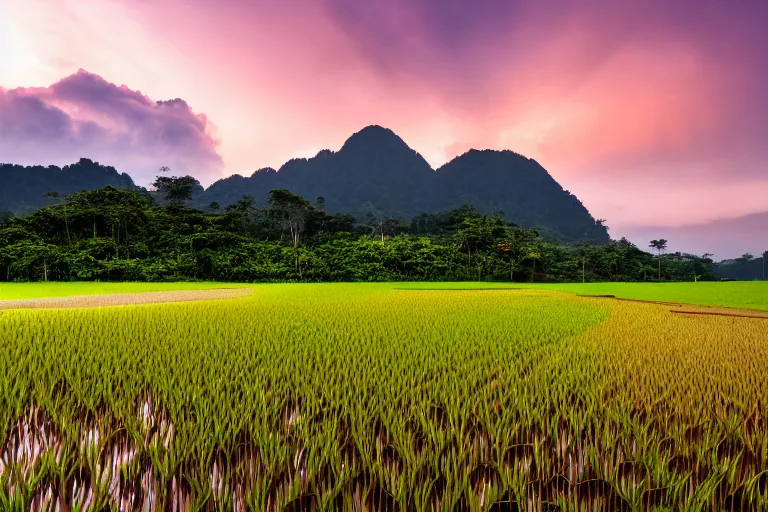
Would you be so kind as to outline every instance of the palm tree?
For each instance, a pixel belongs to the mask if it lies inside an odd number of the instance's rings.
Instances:
[[[659,239],[657,240],[651,240],[649,247],[656,248],[658,255],[658,262],[659,282],[661,282],[661,251],[667,248],[667,239]]]

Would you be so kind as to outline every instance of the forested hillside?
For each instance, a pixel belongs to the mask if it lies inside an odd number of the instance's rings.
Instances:
[[[86,158],[82,158],[76,163],[62,168],[55,166],[32,166],[28,167],[4,163],[0,164],[0,212],[7,212],[17,215],[29,214],[41,207],[51,203],[51,196],[45,197],[46,193],[53,192],[63,196],[83,190],[93,190],[110,185],[117,188],[130,189],[138,189],[129,175],[119,172],[113,167],[105,166]]]
[[[716,268],[716,273],[719,277],[737,280],[765,280],[768,276],[768,250],[765,253],[757,257],[749,253],[744,254],[739,258],[721,261]]]
[[[606,227],[594,218],[578,199],[559,185],[538,162],[510,151],[469,151],[434,171],[423,158],[392,131],[378,126],[369,126],[351,136],[338,151],[322,150],[314,158],[290,160],[277,171],[270,168],[258,170],[248,177],[236,175],[218,181],[204,191],[198,183],[190,205],[203,209],[214,203],[223,208],[237,202],[245,195],[252,197],[258,206],[266,206],[269,192],[278,189],[287,189],[312,200],[322,196],[325,210],[330,213],[350,213],[360,222],[396,217],[410,219],[416,216],[451,209],[470,204],[483,214],[503,213],[506,219],[521,226],[537,228],[546,240],[565,243],[606,243],[610,240]],[[35,209],[51,204],[50,192],[63,196],[82,190],[92,190],[109,185],[125,189],[138,189],[129,176],[87,159],[81,159],[78,163],[63,167],[25,167],[6,164],[0,166],[0,210],[19,215],[32,213]],[[172,174],[185,174],[185,169],[171,169]]]
[[[548,238],[566,242],[575,241],[587,241],[595,243],[606,243],[609,239],[607,231],[600,221],[596,221],[576,196],[563,189],[538,162],[511,151],[471,150],[436,170],[436,196],[433,209],[453,208],[463,204],[471,204],[480,211],[490,213],[501,211],[506,217],[523,226],[548,228]]]
[[[609,237],[606,228],[594,219],[578,199],[559,185],[537,162],[510,151],[469,151],[436,170],[391,130],[377,126],[369,126],[351,136],[338,152],[323,150],[315,158],[290,160],[277,171],[270,168],[260,169],[249,177],[233,176],[214,183],[199,200],[202,207],[203,201],[230,204],[246,194],[251,195],[260,204],[264,204],[270,189],[286,188],[308,198],[323,197],[329,213],[352,212],[358,219],[370,214],[374,216],[411,218],[420,214],[456,208],[469,203],[486,215],[503,211],[506,218],[522,226],[540,228],[547,239],[565,242],[608,243]]]

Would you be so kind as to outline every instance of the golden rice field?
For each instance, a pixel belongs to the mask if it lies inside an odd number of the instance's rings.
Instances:
[[[548,290],[462,290],[394,289],[388,284],[254,285],[252,295],[227,300],[68,309],[0,310],[0,510],[124,510],[385,511],[768,510],[768,329],[768,319],[674,314],[664,305],[594,299]]]

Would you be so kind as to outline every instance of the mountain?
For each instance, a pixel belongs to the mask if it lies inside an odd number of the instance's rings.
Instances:
[[[610,241],[606,228],[596,221],[578,199],[559,185],[539,163],[511,151],[471,150],[434,171],[424,159],[391,130],[377,126],[369,126],[351,136],[338,152],[323,150],[313,158],[290,160],[278,170],[267,168],[254,172],[250,177],[234,176],[215,182],[200,198],[200,206],[215,201],[224,206],[249,194],[262,205],[271,189],[286,188],[311,200],[321,196],[326,200],[326,209],[329,213],[377,209],[385,216],[399,216],[408,219],[420,214],[455,208],[468,202],[484,213],[504,212],[506,218],[526,227],[539,226],[547,238],[568,242],[586,241],[604,243]]]
[[[453,208],[465,203],[474,205],[478,210],[488,213],[502,211],[506,218],[526,227],[539,226],[557,231],[564,240],[589,240],[597,242],[608,242],[609,238],[605,228],[597,223],[577,197],[561,187],[538,162],[510,151],[477,150],[473,149],[442,166],[436,171],[436,205],[438,209]]]
[[[539,163],[511,151],[471,150],[434,171],[424,158],[390,130],[379,126],[369,126],[350,136],[338,151],[322,150],[313,158],[292,159],[278,169],[263,168],[246,177],[235,175],[218,181],[205,190],[197,186],[190,205],[203,208],[216,201],[222,208],[250,194],[260,205],[265,205],[270,190],[285,188],[312,201],[320,197],[325,198],[325,208],[329,213],[352,212],[361,216],[366,212],[409,220],[418,214],[454,209],[468,202],[484,213],[503,212],[507,219],[525,227],[539,227],[545,237],[553,241],[605,243],[609,241],[607,229],[594,219],[578,199],[559,185]],[[82,158],[78,163],[63,167],[25,167],[6,164],[0,165],[0,210],[24,215],[46,204],[45,193],[52,190],[64,195],[83,189],[93,189],[111,185],[121,188],[138,188],[128,175]]]
[[[427,195],[434,181],[435,172],[421,155],[412,149],[391,130],[377,126],[369,126],[351,136],[338,152],[323,150],[311,159],[294,159],[287,162],[277,171],[267,168],[256,171],[248,178],[237,176],[228,177],[213,184],[202,197],[203,202],[217,201],[223,206],[240,199],[244,195],[250,195],[259,202],[264,202],[270,190],[284,188],[313,201],[318,197],[324,197],[328,212],[351,211],[369,203],[374,205],[386,215],[410,217],[431,210],[432,205]]]
[[[91,190],[111,185],[118,188],[129,189],[139,189],[128,174],[118,172],[114,167],[101,165],[86,158],[82,158],[76,163],[62,168],[55,166],[24,166],[8,164],[0,164],[0,212],[11,212],[16,215],[25,215],[49,203],[44,194],[48,192],[58,192],[61,196],[82,190]]]

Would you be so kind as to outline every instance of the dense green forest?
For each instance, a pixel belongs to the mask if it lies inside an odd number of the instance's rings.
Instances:
[[[145,191],[108,187],[64,195],[48,193],[48,205],[26,216],[0,217],[0,280],[116,280],[147,281],[195,279],[225,281],[314,281],[487,280],[535,282],[560,281],[618,281],[714,279],[712,259],[682,254],[650,254],[624,239],[596,245],[563,245],[545,241],[540,232],[507,222],[502,214],[482,214],[470,205],[407,219],[378,216],[370,211],[363,220],[348,213],[327,214],[322,196],[310,201],[285,189],[271,190],[267,206],[261,207],[248,195],[223,208],[214,202],[201,209],[188,206],[197,184],[193,178],[158,177],[154,196]]]
[[[718,277],[736,280],[766,280],[768,277],[768,250],[762,256],[756,257],[750,253],[747,253],[738,258],[718,262],[716,266],[716,273]]]

